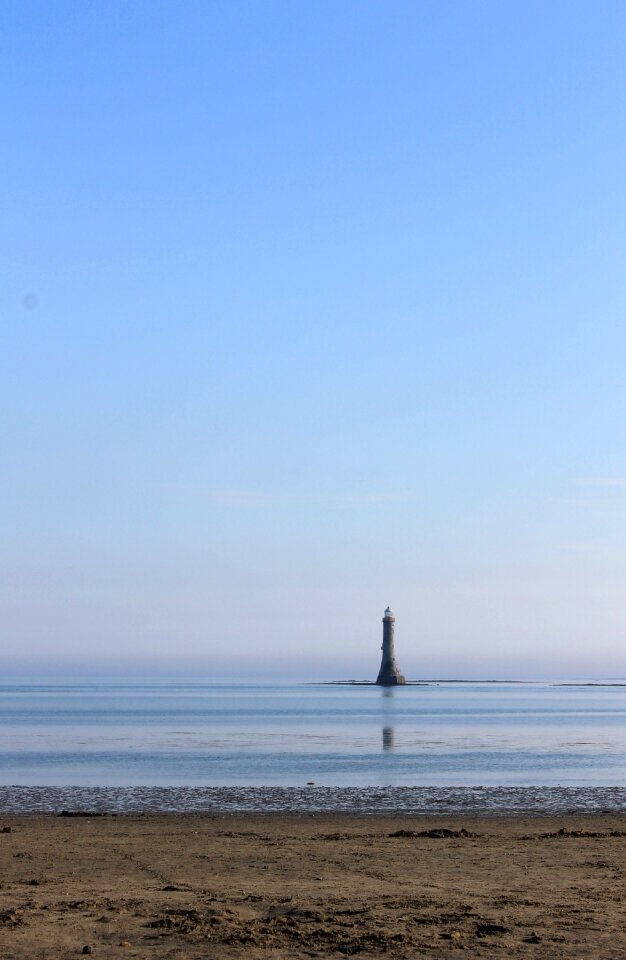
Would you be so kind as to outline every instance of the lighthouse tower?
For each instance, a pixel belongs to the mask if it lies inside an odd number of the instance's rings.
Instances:
[[[382,657],[380,669],[376,683],[385,686],[402,685],[406,683],[405,677],[401,674],[395,658],[395,642],[394,638],[395,622],[395,617],[391,609],[387,607],[384,614],[383,621],[383,630]]]

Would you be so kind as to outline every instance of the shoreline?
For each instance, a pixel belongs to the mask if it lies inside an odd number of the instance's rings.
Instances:
[[[183,786],[108,786],[0,786],[0,814],[54,814],[63,811],[127,814],[265,814],[297,814],[438,816],[442,815],[469,816],[601,815],[626,813],[626,787],[618,786],[436,786],[328,787],[311,783],[302,787],[238,786],[203,787]]]
[[[499,679],[428,678],[417,680],[406,680],[399,684],[380,684],[376,681],[368,680],[337,680],[315,681],[303,681],[304,686],[377,686],[381,687],[426,686],[445,684],[482,685],[522,685],[531,686],[542,685],[554,687],[626,687],[626,682],[574,681]]]
[[[562,960],[621,960],[626,954],[626,911],[622,894],[626,875],[626,815],[422,816],[335,814],[194,814],[100,816],[0,815],[3,874],[0,890],[0,954],[18,960],[41,956],[67,960],[88,951],[101,960],[118,960],[122,956],[151,960],[206,960],[217,956],[232,960],[282,960],[297,957],[427,958],[446,960],[464,950],[469,957]]]

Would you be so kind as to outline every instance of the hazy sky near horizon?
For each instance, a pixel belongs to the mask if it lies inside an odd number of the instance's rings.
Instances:
[[[4,671],[376,676],[384,606],[396,609],[399,664],[409,676],[625,676],[626,668],[626,6],[620,1],[310,0],[148,0],[5,0],[0,9],[0,95],[3,134],[0,323],[1,470],[0,641]]]

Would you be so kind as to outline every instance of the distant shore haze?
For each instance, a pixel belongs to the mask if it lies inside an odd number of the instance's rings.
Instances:
[[[384,612],[383,621],[383,628],[382,655],[381,664],[376,684],[386,686],[404,685],[406,681],[405,676],[401,674],[395,656],[395,616],[389,605]]]

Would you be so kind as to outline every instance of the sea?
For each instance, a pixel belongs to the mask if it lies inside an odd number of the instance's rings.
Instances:
[[[570,684],[438,681],[395,688],[299,682],[195,682],[85,682],[5,683],[0,686],[0,811],[282,810],[434,811],[626,811],[626,682]]]

